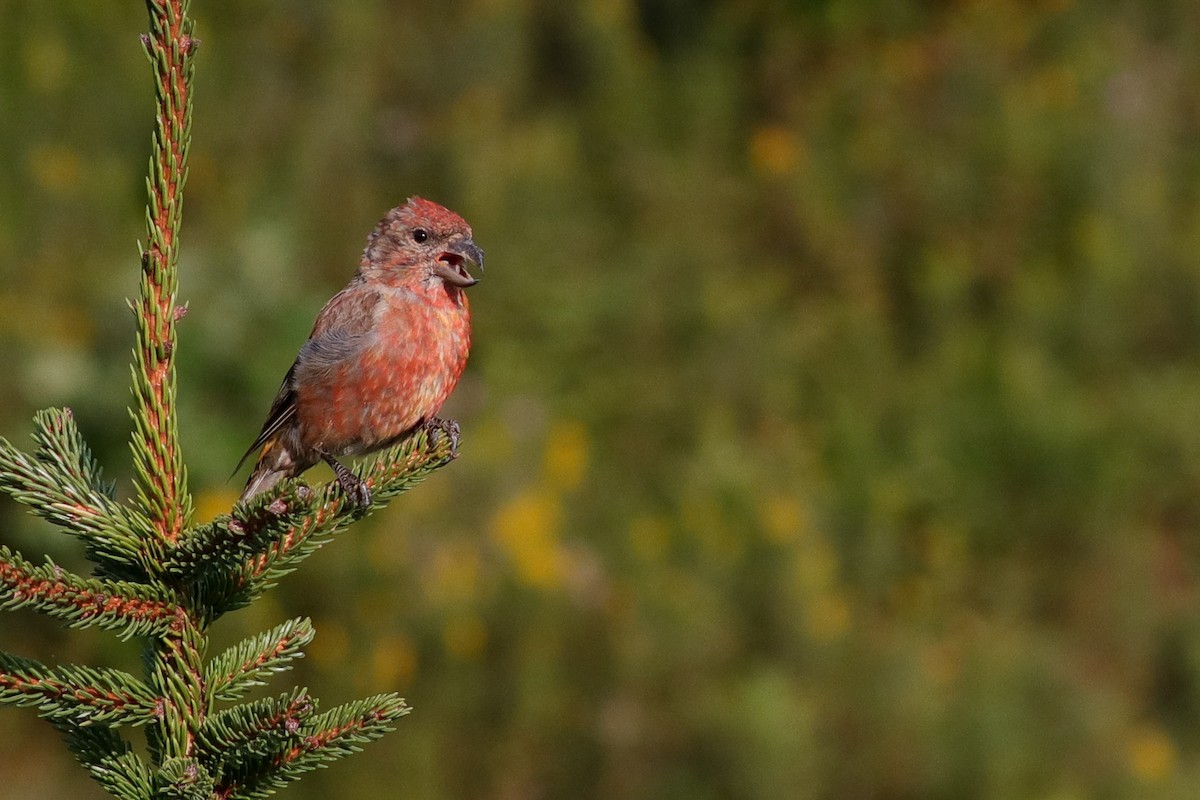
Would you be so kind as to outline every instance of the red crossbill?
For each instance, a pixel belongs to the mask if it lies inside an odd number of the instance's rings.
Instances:
[[[467,267],[483,267],[483,253],[473,240],[471,228],[460,216],[433,202],[415,196],[387,213],[369,236],[356,275],[318,314],[310,335],[286,375],[258,437],[239,462],[262,448],[242,495],[243,501],[325,460],[333,468],[343,489],[360,505],[370,505],[369,491],[335,458],[367,453],[395,443],[424,425],[436,423],[436,414],[455,386],[465,366],[470,346],[470,317],[465,289],[478,282]]]

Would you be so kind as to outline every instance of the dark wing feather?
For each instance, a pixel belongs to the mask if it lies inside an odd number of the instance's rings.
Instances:
[[[360,278],[356,278],[352,283],[332,298],[318,315],[311,333],[285,377],[259,434],[238,462],[235,474],[250,456],[264,445],[286,424],[296,416],[296,388],[297,373],[305,380],[311,380],[322,372],[330,370],[346,358],[359,352],[365,337],[373,325],[375,307],[379,300],[378,292],[362,289]]]
[[[239,460],[234,471],[235,475],[251,455],[258,450],[285,424],[296,414],[295,400],[296,396],[291,384],[296,367],[294,362],[285,377],[268,414],[267,418],[258,436]]]

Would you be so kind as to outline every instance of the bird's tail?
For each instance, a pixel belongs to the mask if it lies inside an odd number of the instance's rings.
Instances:
[[[269,490],[282,480],[294,476],[300,471],[287,448],[279,445],[276,441],[269,441],[264,447],[250,475],[239,501],[244,502],[261,493]]]
[[[244,502],[263,492],[272,488],[281,480],[290,476],[290,470],[278,469],[269,464],[265,465],[260,461],[252,473],[238,502]]]

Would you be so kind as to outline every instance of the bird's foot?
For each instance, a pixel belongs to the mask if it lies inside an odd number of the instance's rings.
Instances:
[[[451,459],[457,458],[461,435],[459,424],[455,420],[449,419],[432,418],[424,423],[431,447],[437,447],[443,434],[449,441],[449,455]]]
[[[356,505],[364,510],[371,507],[371,492],[365,482],[356,476],[346,467],[335,459],[329,456],[323,456],[325,460],[333,470],[340,486],[349,499]]]

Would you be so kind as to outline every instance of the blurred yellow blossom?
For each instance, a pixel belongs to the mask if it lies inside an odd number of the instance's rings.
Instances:
[[[463,541],[449,541],[438,545],[434,555],[431,568],[428,572],[426,594],[436,602],[448,603],[470,599],[475,596],[480,578],[481,569],[478,549],[472,543]]]
[[[22,48],[26,79],[30,87],[42,93],[48,93],[59,89],[64,83],[67,76],[69,61],[69,53],[65,44],[60,38],[44,36],[31,37],[25,41]]]
[[[233,484],[209,487],[195,494],[195,520],[202,522],[207,522],[222,514],[228,514],[240,496],[240,492]]]
[[[416,649],[406,636],[399,634],[389,634],[376,639],[370,655],[372,685],[386,687],[402,686],[411,681],[416,671],[418,661]]]
[[[31,147],[27,154],[26,163],[29,174],[35,183],[45,191],[61,195],[71,194],[77,190],[83,171],[82,158],[78,151],[62,145],[43,144]]]
[[[565,490],[578,488],[586,472],[588,460],[589,440],[585,427],[579,422],[572,420],[563,420],[556,423],[551,429],[547,438],[543,459],[543,470],[547,480],[550,484]]]
[[[761,508],[760,517],[767,537],[772,541],[783,544],[799,538],[807,524],[805,508],[796,497],[786,494],[776,494],[766,499]]]
[[[811,599],[805,608],[805,626],[810,636],[817,641],[826,642],[836,640],[846,633],[851,624],[851,612],[850,607],[844,595],[836,590],[820,593]]]
[[[781,125],[769,125],[760,128],[754,132],[749,144],[750,162],[757,172],[770,176],[780,176],[790,173],[800,165],[804,154],[793,132]]]
[[[1155,725],[1146,725],[1132,731],[1126,745],[1127,756],[1131,772],[1139,779],[1146,782],[1159,782],[1169,777],[1176,767],[1177,751],[1170,737],[1162,728]]]
[[[542,490],[529,489],[514,497],[497,511],[493,518],[491,528],[492,537],[504,550],[514,563],[519,578],[530,585],[545,588],[561,585],[564,569],[563,558],[557,540],[562,514],[561,501],[557,496]]]
[[[906,38],[893,41],[884,45],[882,55],[884,69],[890,77],[906,82],[917,81],[924,77],[930,67],[929,48],[924,41],[919,39]]]
[[[447,652],[453,656],[462,660],[475,660],[482,654],[487,641],[487,632],[483,621],[475,615],[466,615],[453,617],[447,621],[443,629],[443,643]]]

